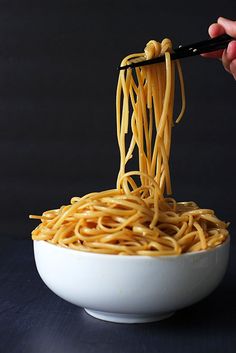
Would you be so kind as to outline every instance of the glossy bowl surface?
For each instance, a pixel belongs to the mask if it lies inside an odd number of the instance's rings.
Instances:
[[[83,252],[61,247],[44,241],[34,241],[34,252],[37,269],[43,281],[55,294],[69,302],[84,308],[91,315],[97,318],[109,321],[124,323],[148,322],[160,320],[168,317],[176,311],[197,302],[207,296],[219,285],[226,271],[229,254],[229,237],[223,244],[213,249],[176,256],[151,257],[145,256],[121,256]]]

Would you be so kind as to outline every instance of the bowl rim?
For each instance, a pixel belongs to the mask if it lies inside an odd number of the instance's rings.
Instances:
[[[185,253],[179,254],[181,255],[165,255],[159,256],[137,255],[122,255],[112,254],[100,253],[85,251],[78,250],[65,247],[61,246],[60,245],[51,243],[46,240],[33,240],[33,244],[39,243],[48,244],[45,246],[51,246],[58,249],[58,251],[66,251],[69,253],[79,256],[84,256],[89,257],[89,256],[101,258],[112,259],[141,259],[138,261],[144,261],[145,259],[162,260],[166,259],[167,260],[176,259],[180,259],[188,257],[192,257],[211,253],[216,252],[220,249],[221,249],[229,245],[230,241],[230,235],[228,235],[225,241],[221,244],[213,248],[211,248],[204,250]]]

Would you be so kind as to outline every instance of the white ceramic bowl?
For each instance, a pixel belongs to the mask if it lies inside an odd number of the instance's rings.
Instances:
[[[178,256],[152,257],[144,256],[122,256],[82,252],[53,245],[45,241],[34,241],[34,250],[36,265],[41,278],[50,289],[60,297],[76,305],[85,308],[86,312],[97,318],[109,321],[124,323],[131,323],[157,321],[168,317],[175,311],[195,303],[208,295],[218,286],[226,271],[229,253],[229,238],[225,243],[213,249],[205,251],[185,254]]]

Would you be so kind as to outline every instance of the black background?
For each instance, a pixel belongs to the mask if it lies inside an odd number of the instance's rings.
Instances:
[[[235,259],[232,255],[226,280],[212,297],[162,323],[130,327],[99,322],[75,311],[75,307],[57,298],[43,286],[36,274],[29,240],[30,232],[37,222],[28,220],[29,213],[39,214],[45,210],[67,204],[72,196],[114,187],[119,165],[119,158],[115,127],[115,93],[118,74],[116,68],[123,57],[130,53],[142,50],[148,40],[170,37],[175,46],[208,38],[207,27],[220,16],[236,18],[236,4],[235,0],[215,1],[119,1],[16,1],[0,1],[0,194],[1,236],[3,240],[0,244],[0,261],[2,265],[1,285],[3,309],[1,319],[0,335],[4,349],[13,352],[93,352],[97,351],[118,352],[129,351],[140,352],[233,352],[235,347],[234,333],[236,313],[234,301],[236,293],[235,284]],[[220,62],[197,57],[184,60],[182,64],[185,78],[187,105],[187,111],[181,123],[174,128],[171,162],[171,168],[174,197],[179,200],[195,200],[202,207],[215,209],[218,217],[231,222],[231,232],[233,239],[236,202],[235,173],[236,115],[235,82],[232,76],[225,72]],[[82,331],[84,339],[79,339],[78,326]],[[12,342],[8,336],[9,331],[12,336]],[[232,239],[232,249],[236,245]]]
[[[41,212],[68,203],[72,196],[114,187],[119,164],[119,158],[115,127],[115,93],[118,74],[116,68],[123,57],[130,53],[142,50],[150,38],[162,39],[166,36],[172,38],[175,46],[207,38],[208,25],[215,21],[219,15],[232,18],[236,8],[236,2],[227,0],[223,2],[209,1],[186,2],[182,1],[130,1],[124,2],[102,1],[48,1],[44,3],[35,1],[0,1],[0,142],[1,232],[2,236],[28,237],[36,222],[28,220],[28,214]],[[235,156],[235,105],[235,83],[233,78],[222,69],[221,63],[197,57],[183,61],[187,100],[187,110],[183,120],[173,131],[172,160],[171,167],[174,196],[179,200],[195,200],[203,207],[214,208],[223,219],[232,221],[236,207],[234,160]]]

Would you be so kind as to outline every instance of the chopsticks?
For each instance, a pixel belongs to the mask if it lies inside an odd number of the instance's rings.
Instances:
[[[206,53],[226,48],[228,44],[233,38],[226,34],[224,34],[217,37],[210,39],[205,40],[184,46],[180,46],[172,51],[171,55],[171,60],[175,60],[194,56],[199,55],[203,53]],[[129,68],[133,68],[137,67],[144,66],[156,63],[160,63],[165,61],[165,55],[161,56],[153,59],[132,63],[128,65],[118,67],[118,70],[124,70]]]

